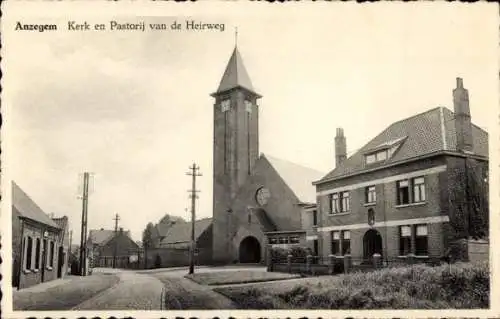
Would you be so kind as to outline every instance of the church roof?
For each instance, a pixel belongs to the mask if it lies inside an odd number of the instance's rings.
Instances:
[[[360,173],[369,169],[373,169],[391,164],[399,163],[423,156],[445,151],[452,152],[457,152],[457,146],[455,124],[455,116],[452,111],[444,107],[438,107],[396,122],[392,124],[360,149],[340,165],[314,184]],[[473,147],[473,153],[479,156],[488,157],[488,133],[479,127],[472,125]],[[378,163],[366,164],[365,159],[366,154],[378,149],[394,147],[395,151],[387,160]]]
[[[191,238],[191,221],[187,222],[177,222],[170,227],[167,232],[166,236],[162,239],[160,243],[160,248],[164,245],[169,244],[181,243],[190,242]],[[195,238],[198,239],[212,224],[212,218],[204,218],[206,219],[195,220]]]
[[[276,171],[287,185],[294,193],[301,202],[302,203],[316,203],[316,189],[310,184],[325,175],[324,173],[284,160],[272,157],[266,154],[262,154]]]
[[[234,88],[241,87],[246,89],[254,93],[254,89],[249,76],[243,63],[242,58],[236,46],[227,65],[219,86],[216,93],[227,91]]]
[[[12,208],[16,210],[19,215],[25,218],[56,228],[60,228],[32,199],[12,180]]]

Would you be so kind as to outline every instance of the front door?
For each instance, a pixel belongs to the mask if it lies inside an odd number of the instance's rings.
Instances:
[[[59,247],[58,258],[57,279],[62,277],[62,272],[65,258],[65,254],[63,250],[63,246]]]
[[[366,262],[371,262],[372,259],[374,254],[380,254],[382,257],[382,238],[380,234],[377,230],[373,229],[369,229],[365,234],[363,238],[364,258]]]

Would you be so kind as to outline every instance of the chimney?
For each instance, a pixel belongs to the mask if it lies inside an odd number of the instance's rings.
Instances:
[[[342,128],[337,128],[336,130],[335,145],[335,167],[339,167],[343,162],[346,158],[346,139],[344,135],[344,132]]]
[[[469,99],[468,90],[463,87],[463,82],[462,78],[456,78],[456,87],[453,91],[454,110],[455,116],[455,125],[457,145],[457,150],[462,152],[465,151],[472,152],[473,146],[472,131],[471,118],[469,104]]]

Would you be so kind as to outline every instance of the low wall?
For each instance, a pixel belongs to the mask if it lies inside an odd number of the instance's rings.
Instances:
[[[190,259],[190,253],[189,249],[179,248],[159,248],[155,249],[151,249],[147,251],[147,257],[146,268],[162,268],[173,267],[188,266]],[[195,265],[207,265],[211,264],[212,254],[210,249],[199,249],[195,257]]]
[[[469,261],[473,262],[478,261],[488,261],[489,259],[489,242],[485,240],[472,240],[468,241],[468,249]]]

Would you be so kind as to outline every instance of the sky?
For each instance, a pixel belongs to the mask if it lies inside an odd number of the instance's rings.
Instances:
[[[332,9],[320,6],[301,11],[293,7],[255,11],[238,6],[203,14],[199,11],[156,11],[154,16],[86,15],[88,22],[106,22],[112,19],[127,22],[142,20],[148,23],[185,23],[186,19],[209,23],[225,23],[224,31],[69,32],[62,29],[55,32],[13,32],[15,14],[1,24],[5,33],[2,64],[4,72],[4,129],[2,133],[3,172],[20,186],[47,214],[68,215],[74,238],[79,238],[81,213],[81,178],[84,171],[92,172],[87,229],[114,228],[114,214],[119,214],[121,227],[130,231],[134,240],[139,240],[147,222],[157,223],[165,213],[188,218],[190,178],[186,173],[193,162],[200,166],[202,175],[197,181],[200,192],[197,207],[197,218],[212,217],[212,176],[213,98],[209,95],[216,90],[235,44],[234,27],[238,28],[237,45],[255,89],[264,97],[260,101],[260,152],[326,172],[334,168],[334,137],[337,126],[344,128],[349,154],[357,150],[391,123],[438,106],[453,108],[452,93],[457,77],[462,77],[470,95],[470,105],[473,122],[488,131],[497,124],[498,86],[498,13],[492,6],[413,5],[373,6],[355,4],[351,5],[332,4]],[[30,20],[56,22],[63,28],[69,19],[60,19]]]

